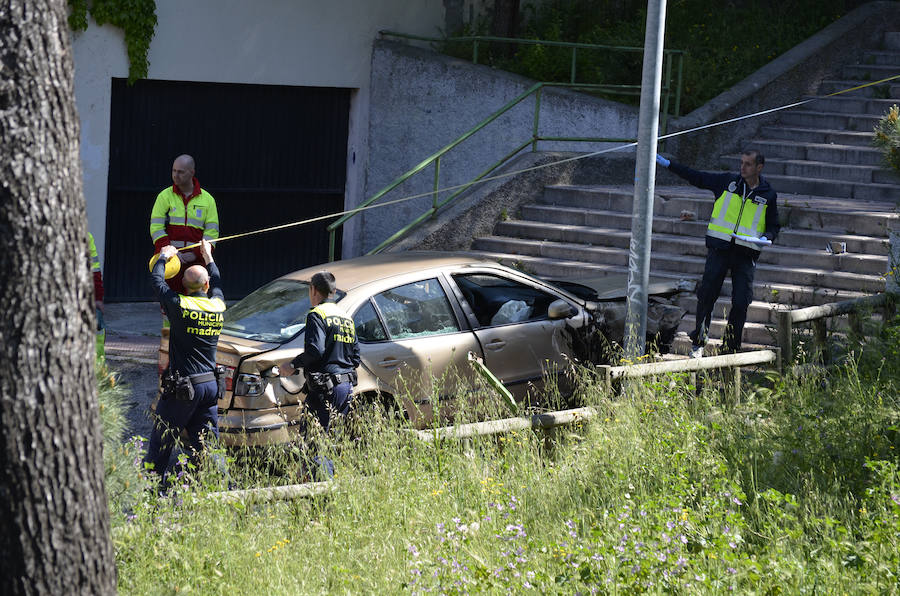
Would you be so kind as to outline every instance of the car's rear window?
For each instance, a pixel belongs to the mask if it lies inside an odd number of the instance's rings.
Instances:
[[[306,316],[310,308],[308,282],[296,280],[276,280],[256,290],[234,305],[226,310],[223,333],[234,336],[272,343],[284,343],[291,340],[305,329]],[[337,291],[337,301],[344,296],[344,292]]]

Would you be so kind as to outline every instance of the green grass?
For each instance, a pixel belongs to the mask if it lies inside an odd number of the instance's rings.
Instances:
[[[133,460],[139,455],[132,441],[116,452],[123,464],[111,472],[113,533],[121,594],[337,593],[686,593],[897,593],[900,589],[900,496],[898,394],[898,332],[893,326],[866,350],[832,371],[787,378],[772,375],[749,388],[738,405],[724,400],[711,381],[698,393],[684,380],[664,379],[639,387],[627,398],[613,398],[586,381],[579,398],[601,410],[598,419],[559,430],[548,440],[543,433],[523,432],[465,443],[446,441],[433,445],[413,439],[400,422],[367,410],[358,415],[359,425],[333,442],[311,437],[337,464],[336,489],[326,496],[271,504],[213,504],[204,495],[223,486],[220,477],[203,470],[188,470],[170,496],[160,499],[146,489]],[[298,445],[230,456],[233,479],[244,487],[296,482],[305,453]]]

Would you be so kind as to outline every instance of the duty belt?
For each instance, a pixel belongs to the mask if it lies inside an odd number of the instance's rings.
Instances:
[[[355,380],[355,375],[352,373],[342,373],[338,374],[333,374],[331,375],[336,386],[343,383],[349,383],[354,384]]]
[[[217,380],[216,376],[214,372],[208,372],[188,376],[193,385],[198,385],[203,383]]]

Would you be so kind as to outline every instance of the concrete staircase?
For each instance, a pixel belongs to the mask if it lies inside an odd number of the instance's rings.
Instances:
[[[779,194],[794,193],[862,200],[900,201],[900,177],[882,167],[881,153],[872,146],[872,131],[877,122],[900,97],[900,79],[819,99],[782,113],[776,124],[762,127],[757,137],[749,141],[746,146],[759,148],[767,158],[764,174]],[[843,66],[837,79],[823,81],[819,89],[820,97],[900,74],[900,33],[886,33],[881,49],[866,51],[859,64]],[[721,167],[736,172],[741,156],[734,154],[722,156]]]
[[[757,268],[754,299],[744,334],[745,344],[772,344],[776,310],[838,301],[883,291],[888,259],[887,230],[898,222],[893,203],[866,203],[863,209],[849,210],[840,201],[811,197],[796,198],[779,207],[784,227],[776,245],[764,249]],[[547,187],[540,202],[524,206],[516,219],[498,223],[493,236],[475,239],[473,250],[541,276],[577,278],[590,275],[627,274],[633,190],[627,187],[586,187]],[[700,281],[705,261],[705,228],[713,206],[713,194],[690,187],[658,187],[655,201],[650,275],[675,280]],[[710,336],[720,338],[730,300],[730,281],[726,280],[722,298],[717,304]],[[688,311],[680,331],[693,329],[696,303],[693,295],[682,297],[682,304]],[[830,255],[825,248],[829,241],[846,242],[847,254]],[[696,221],[682,221],[681,213],[689,210],[697,215]]]
[[[754,295],[743,337],[745,345],[773,345],[776,310],[839,301],[884,291],[889,250],[888,231],[900,225],[896,204],[900,201],[900,178],[881,166],[880,155],[871,145],[873,126],[892,104],[900,102],[900,79],[892,82],[818,100],[783,113],[776,124],[762,127],[757,137],[745,145],[759,148],[767,157],[763,173],[779,194],[779,212],[783,228],[776,244],[763,250],[756,273]],[[594,187],[558,186],[545,188],[541,200],[523,207],[515,218],[498,223],[492,236],[475,239],[472,250],[542,276],[576,278],[589,275],[627,274],[633,191],[630,187]],[[713,194],[688,186],[656,187],[651,262],[651,276],[699,282],[705,262],[705,230],[713,205]],[[839,79],[822,82],[821,96],[900,73],[900,33],[888,33],[880,49],[866,52],[861,64],[843,67]],[[730,302],[731,282],[727,279],[717,306],[710,335],[714,342],[721,336]],[[694,327],[695,297],[684,295],[681,302],[688,312],[679,330],[688,331]],[[737,172],[740,155],[722,155],[721,168]],[[846,254],[830,254],[825,247],[832,241],[846,242]],[[696,219],[684,221],[682,212],[692,212]]]

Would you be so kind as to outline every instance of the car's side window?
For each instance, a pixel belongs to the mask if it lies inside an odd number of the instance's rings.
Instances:
[[[370,302],[366,302],[353,316],[354,324],[358,339],[363,342],[374,342],[386,340],[387,336],[382,324],[377,315],[375,309]]]
[[[454,275],[453,278],[476,317],[480,327],[486,327],[545,319],[548,315],[548,306],[558,297],[539,289],[504,277],[488,274],[479,274]]]
[[[401,339],[446,333],[459,332],[459,327],[448,299],[439,281],[434,278],[397,287],[374,296],[374,301],[387,327],[391,339]]]

